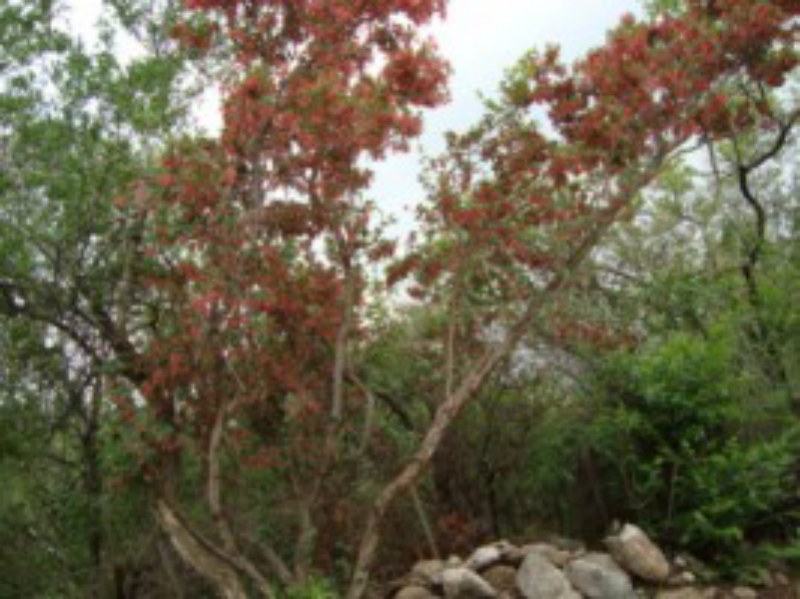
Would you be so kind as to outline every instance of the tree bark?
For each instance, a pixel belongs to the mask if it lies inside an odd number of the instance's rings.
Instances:
[[[368,513],[366,524],[359,547],[351,583],[346,595],[348,599],[360,599],[364,594],[380,540],[380,526],[385,516],[395,499],[414,485],[429,464],[445,433],[463,407],[479,388],[497,364],[506,357],[525,331],[518,328],[509,335],[505,342],[496,348],[487,352],[477,365],[466,377],[460,386],[439,407],[429,428],[418,449],[396,477],[381,491]]]
[[[84,422],[84,428],[81,434],[81,441],[83,465],[83,482],[89,513],[88,550],[93,572],[89,595],[93,597],[101,597],[103,588],[104,542],[103,510],[102,505],[103,481],[100,463],[100,452],[98,435],[100,424],[100,410],[102,399],[99,383],[94,382],[89,390],[89,405],[83,406],[84,388],[78,389],[74,400],[80,407]]]
[[[182,559],[194,569],[198,574],[209,582],[223,599],[248,599],[239,575],[234,566],[224,557],[192,533],[168,503],[162,499],[156,501],[156,518],[165,533]]]

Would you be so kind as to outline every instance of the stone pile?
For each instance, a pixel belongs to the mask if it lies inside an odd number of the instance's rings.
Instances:
[[[681,560],[670,563],[660,549],[636,526],[627,523],[618,533],[606,538],[606,552],[588,551],[578,544],[561,541],[516,546],[504,540],[478,548],[465,560],[455,557],[446,560],[427,560],[416,563],[410,573],[392,585],[386,597],[393,599],[567,599],[636,599],[644,597],[662,599],[716,599],[720,597],[734,597],[738,599],[753,599],[758,596],[753,589],[742,587],[720,594],[719,589],[695,587],[695,577]]]

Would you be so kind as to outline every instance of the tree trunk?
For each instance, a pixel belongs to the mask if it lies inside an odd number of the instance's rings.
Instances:
[[[380,539],[380,526],[391,505],[397,497],[414,485],[428,466],[445,433],[462,408],[480,387],[485,379],[499,362],[506,357],[522,335],[522,331],[514,330],[502,345],[487,353],[484,357],[465,379],[456,391],[445,400],[436,411],[433,421],[417,451],[396,477],[383,489],[371,507],[359,547],[352,579],[347,592],[347,599],[360,599],[363,595],[369,580],[369,574],[375,558]]]
[[[86,407],[85,420],[85,427],[81,436],[83,459],[83,480],[89,514],[88,549],[93,572],[89,593],[90,597],[98,597],[102,596],[103,578],[103,565],[104,537],[102,498],[103,490],[103,484],[98,443],[98,434],[100,423],[100,409],[102,398],[99,386],[95,385],[90,392],[90,404]]]
[[[224,429],[227,419],[227,412],[235,410],[236,404],[219,408],[211,434],[207,454],[208,467],[207,480],[207,502],[226,556],[235,565],[237,569],[245,573],[255,584],[261,596],[271,599],[275,596],[270,584],[257,568],[240,549],[232,529],[223,510],[222,493],[222,476],[220,462],[220,453]]]
[[[195,535],[188,528],[165,500],[159,499],[156,503],[156,517],[160,525],[182,559],[188,564],[202,577],[212,584],[220,596],[224,599],[248,599],[239,575],[234,566],[221,554]]]

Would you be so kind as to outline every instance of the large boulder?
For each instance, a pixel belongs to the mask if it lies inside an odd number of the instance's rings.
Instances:
[[[615,561],[627,571],[644,580],[655,582],[661,582],[666,581],[670,573],[670,566],[662,551],[654,544],[639,527],[626,523],[618,535],[609,536],[605,539],[605,543]]]
[[[442,571],[437,578],[443,588],[446,599],[488,599],[496,597],[497,593],[494,588],[479,575],[472,570],[466,567],[449,567]]]
[[[566,576],[575,589],[590,599],[634,599],[635,595],[629,575],[617,565],[610,555],[603,553],[589,553],[570,562],[565,569]]]
[[[526,555],[516,574],[516,585],[519,592],[525,599],[580,599],[563,573],[557,568],[544,556],[538,552],[532,551]]]

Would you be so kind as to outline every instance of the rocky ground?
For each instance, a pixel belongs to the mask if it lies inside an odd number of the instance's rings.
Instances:
[[[393,599],[538,599],[636,599],[643,598],[668,599],[800,599],[800,585],[796,585],[784,573],[774,572],[762,587],[704,585],[697,582],[698,578],[687,558],[668,560],[662,551],[636,526],[627,523],[618,533],[606,538],[604,551],[587,551],[582,545],[567,541],[557,541],[516,546],[506,541],[500,541],[478,548],[467,558],[452,557],[447,560],[426,560],[417,563],[407,575],[390,585],[384,596]]]

